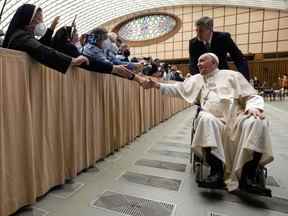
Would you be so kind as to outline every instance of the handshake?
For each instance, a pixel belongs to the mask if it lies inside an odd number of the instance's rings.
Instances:
[[[149,77],[150,78],[141,77],[143,76],[139,76],[136,78],[135,76],[135,81],[136,81],[145,89],[157,88],[158,90],[160,87],[160,83],[153,79]]]
[[[112,74],[118,75],[124,78],[126,78],[132,80],[132,79],[140,84],[144,89],[157,88],[159,89],[160,87],[160,83],[150,77],[148,78],[141,75],[138,74],[140,73],[135,73],[123,65],[114,65],[113,67]]]

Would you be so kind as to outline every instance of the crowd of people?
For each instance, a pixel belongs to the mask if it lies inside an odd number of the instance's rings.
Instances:
[[[139,58],[131,57],[129,45],[121,40],[117,34],[113,32],[109,32],[104,28],[98,27],[92,30],[88,33],[80,36],[77,31],[75,19],[70,26],[64,26],[55,30],[59,22],[60,17],[56,17],[49,28],[45,28],[42,9],[30,4],[23,4],[16,12],[12,19],[5,36],[2,46],[6,48],[24,51],[41,63],[65,74],[70,66],[76,66],[84,68],[88,70],[103,73],[109,73],[130,79],[134,79],[139,82],[143,81],[142,75],[148,76],[152,76],[159,79],[181,81],[185,80],[182,75],[175,65],[171,66],[162,62],[158,59],[152,59],[151,57],[143,58]]]
[[[272,100],[280,99],[279,100],[285,99],[286,96],[288,96],[288,76],[286,73],[281,76],[278,77],[278,84],[277,82],[271,83],[270,84],[265,81],[262,82],[255,76],[249,80],[250,84],[257,90],[259,95],[264,96],[262,97]]]
[[[265,186],[258,184],[256,180],[257,171],[259,166],[264,166],[273,160],[271,143],[267,121],[264,115],[264,100],[249,83],[249,71],[247,61],[228,33],[217,32],[213,31],[213,19],[206,17],[200,18],[196,23],[197,36],[190,41],[190,65],[191,73],[184,77],[175,65],[170,65],[157,59],[147,58],[131,58],[129,46],[120,40],[116,33],[110,32],[103,28],[97,27],[87,34],[78,36],[75,22],[70,26],[64,26],[58,29],[52,37],[59,20],[59,16],[54,20],[50,28],[44,29],[42,9],[30,4],[25,4],[18,8],[13,17],[5,36],[2,47],[23,51],[41,63],[65,74],[70,67],[81,67],[91,71],[103,73],[109,73],[136,81],[146,89],[157,88],[164,94],[181,98],[192,104],[201,104],[201,111],[197,118],[198,124],[192,147],[194,152],[207,161],[211,168],[209,177],[199,185],[210,188],[220,187],[225,184],[229,191],[234,191],[240,187],[252,192],[266,191]],[[240,73],[228,70],[227,59],[227,52],[232,57]],[[172,84],[162,84],[158,79],[179,81]]]

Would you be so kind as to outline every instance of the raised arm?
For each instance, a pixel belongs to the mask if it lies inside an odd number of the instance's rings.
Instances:
[[[180,95],[178,88],[179,90],[178,85],[182,83],[161,83],[151,78],[150,78],[147,80],[142,84],[145,89],[156,88],[160,90],[161,94],[162,94],[175,97],[183,98],[181,94]]]

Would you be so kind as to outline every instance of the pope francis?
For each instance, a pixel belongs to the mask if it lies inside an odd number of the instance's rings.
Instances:
[[[160,83],[151,79],[147,80],[142,84],[144,88],[158,88],[162,94],[178,97],[183,99],[192,104],[201,104],[201,110],[196,120],[197,125],[192,144],[192,150],[200,157],[204,158],[211,168],[209,176],[201,183],[202,186],[211,188],[220,187],[225,184],[229,192],[239,188],[254,191],[268,190],[264,186],[257,183],[256,176],[257,169],[273,161],[272,149],[268,122],[264,115],[264,100],[239,72],[228,70],[219,70],[218,65],[219,61],[216,55],[212,53],[205,53],[198,58],[198,65],[200,73],[192,76],[182,82],[170,84],[164,83]]]

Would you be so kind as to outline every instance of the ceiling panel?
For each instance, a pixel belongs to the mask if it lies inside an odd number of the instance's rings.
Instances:
[[[288,9],[288,5],[287,0],[243,0],[239,1],[235,0],[213,0],[215,1],[207,0],[133,0],[80,0],[77,1],[73,0],[8,0],[1,20],[0,28],[6,31],[9,23],[16,9],[24,3],[29,3],[37,5],[43,9],[45,22],[49,26],[53,19],[57,15],[61,16],[59,26],[72,24],[71,23],[74,17],[77,13],[77,27],[80,33],[84,33],[106,22],[121,16],[127,15],[132,13],[155,8],[182,5],[222,5],[241,6],[263,8],[286,10]],[[4,0],[0,1],[1,8]]]

